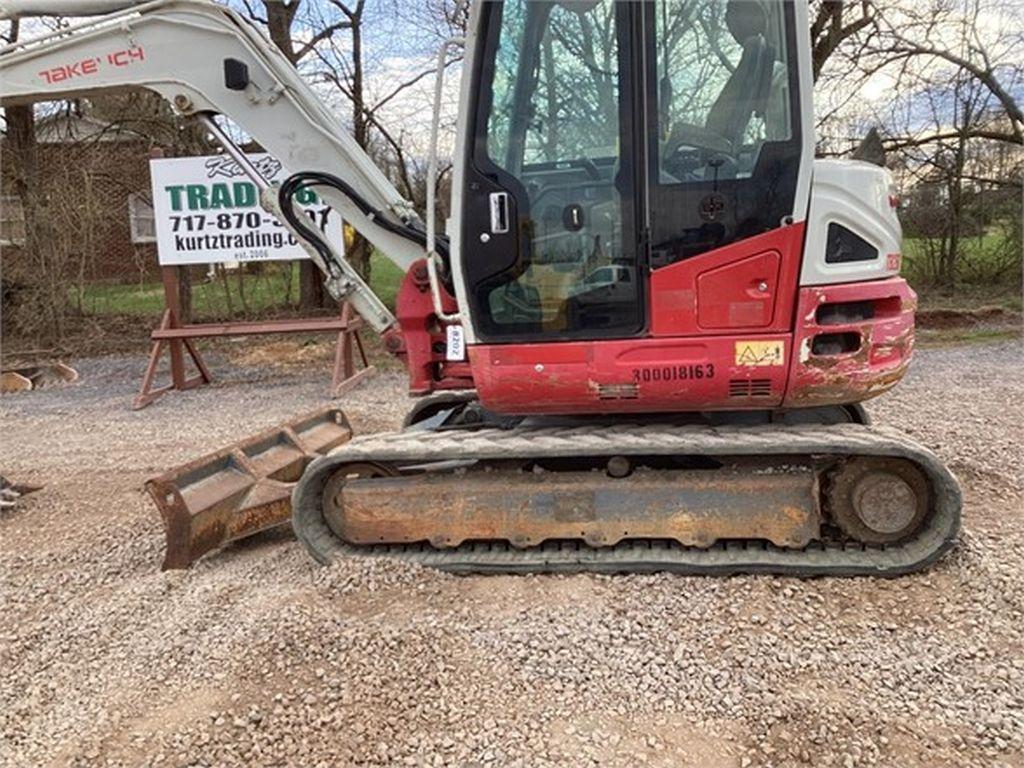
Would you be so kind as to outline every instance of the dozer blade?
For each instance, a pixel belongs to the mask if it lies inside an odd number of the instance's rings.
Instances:
[[[288,522],[291,517],[291,490],[310,462],[351,439],[352,430],[343,412],[334,407],[320,410],[201,458],[146,482],[146,488],[161,513],[166,533],[167,547],[163,570],[184,569],[203,555],[227,544]]]

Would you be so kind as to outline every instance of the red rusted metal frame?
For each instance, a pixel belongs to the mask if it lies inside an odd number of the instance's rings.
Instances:
[[[160,340],[154,342],[140,390],[133,404],[133,409],[137,410],[147,407],[168,392],[174,390],[184,391],[212,382],[212,377],[197,350],[190,340],[178,340],[170,342]],[[170,346],[171,368],[172,383],[155,389],[153,387],[159,363],[165,346]],[[183,343],[200,374],[191,378],[185,378],[183,356],[180,348]],[[165,310],[160,328],[169,328],[173,322],[172,310]]]
[[[270,321],[237,322],[206,324],[197,324],[154,330],[152,334],[153,339],[167,340],[195,338],[237,337],[281,333],[296,333],[356,330],[362,327],[362,320],[358,316],[346,321],[339,317],[325,318],[286,319]]]
[[[364,324],[362,318],[352,313],[351,306],[347,303],[343,305],[337,342],[331,389],[331,395],[335,399],[356,386],[375,372],[375,367],[370,365],[358,331]],[[361,368],[357,370],[355,364],[355,355],[357,351],[361,362]]]
[[[330,393],[331,397],[338,397],[375,372],[375,367],[370,365],[358,333],[365,326],[362,318],[352,312],[348,304],[342,305],[340,317],[290,319],[267,321],[202,324],[181,324],[178,267],[164,267],[162,271],[166,306],[160,325],[150,333],[153,344],[141,387],[133,405],[136,410],[146,407],[170,391],[183,391],[210,383],[213,378],[194,343],[193,339],[296,333],[338,332]],[[165,349],[169,349],[171,384],[154,389],[154,383],[161,358]],[[198,372],[196,376],[187,379],[185,371],[185,354],[186,350]],[[358,351],[362,367],[356,370],[354,351]]]
[[[801,548],[820,536],[817,475],[810,466],[770,474],[753,465],[716,470],[686,470],[639,473],[622,479],[585,471],[534,473],[477,472],[349,479],[328,502],[324,517],[337,536],[352,544],[409,543],[426,541],[441,549],[474,540],[506,540],[518,547],[536,546],[548,540],[582,539],[592,546],[611,546],[628,539],[672,539],[686,546],[708,547],[720,540],[760,538],[782,547]]]
[[[165,394],[173,390],[183,391],[210,383],[213,377],[189,336],[170,339],[159,339],[156,333],[182,327],[179,320],[181,316],[179,267],[162,267],[161,272],[166,308],[159,327],[150,335],[153,342],[149,359],[139,392],[133,403],[133,409],[137,410],[147,407]],[[154,389],[154,384],[160,360],[165,348],[169,349],[171,384]],[[198,373],[190,379],[186,377],[184,351],[187,351]]]
[[[903,278],[807,287],[799,290],[794,348],[790,363],[789,383],[784,403],[786,407],[803,407],[860,402],[880,395],[892,388],[906,375],[913,354],[917,296]],[[852,352],[832,355],[818,355],[813,352],[814,338],[821,334],[850,334],[859,338],[859,347]],[[846,304],[871,305],[872,317],[860,320],[821,322],[819,318],[823,307]]]

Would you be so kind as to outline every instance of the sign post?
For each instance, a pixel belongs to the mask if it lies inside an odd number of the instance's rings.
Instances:
[[[339,317],[212,324],[182,324],[179,270],[193,264],[242,264],[256,261],[297,260],[309,258],[297,240],[275,217],[261,209],[257,187],[245,177],[237,163],[226,155],[174,159],[156,158],[150,159],[157,244],[165,297],[165,310],[159,327],[151,333],[151,353],[134,409],[144,408],[169,391],[190,389],[212,382],[212,377],[193,341],[200,338],[288,333],[338,332],[331,393],[335,398],[373,372],[357,333],[363,326],[363,319],[353,314],[348,304],[342,305]],[[343,226],[339,215],[310,190],[299,195],[298,202],[325,237],[343,243]],[[250,157],[268,180],[274,181],[286,175],[280,163],[268,154],[257,154]],[[169,355],[171,384],[153,388],[165,347]],[[186,351],[197,372],[191,379],[186,375]],[[356,369],[355,352],[359,355],[362,369]]]

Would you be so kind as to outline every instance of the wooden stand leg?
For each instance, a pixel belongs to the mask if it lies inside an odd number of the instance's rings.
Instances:
[[[199,375],[186,383],[184,388],[190,388],[204,384],[208,384],[212,382],[212,376],[204,361],[195,346],[191,339],[185,339],[184,344],[195,366],[199,373]]]
[[[342,310],[342,317],[345,327],[339,334],[336,346],[336,354],[330,394],[332,398],[336,398],[349,391],[366,378],[375,373],[375,367],[369,365],[357,330],[349,329],[348,325],[352,320],[352,312],[349,303],[344,303]],[[357,371],[355,367],[353,346],[358,350],[363,368]]]
[[[165,295],[165,305],[170,315],[171,324],[169,327],[175,328],[180,327],[181,310],[179,273],[177,267],[163,267],[162,272],[162,279]],[[183,389],[185,385],[185,376],[184,359],[181,341],[173,340],[169,342],[170,354],[171,380],[175,389]]]
[[[212,376],[192,340],[187,338],[182,340],[174,339],[169,341],[154,340],[149,359],[140,390],[133,404],[133,409],[137,410],[147,407],[169,391],[173,390],[184,391],[212,382]],[[178,267],[162,267],[162,277],[166,307],[159,329],[164,330],[181,327],[180,320],[180,304]],[[153,386],[162,353],[165,347],[169,350],[171,377],[171,384],[157,389]],[[199,374],[189,379],[186,374],[185,357],[186,350]]]
[[[133,410],[139,410],[146,407],[155,401],[172,388],[172,386],[167,386],[154,390],[153,385],[163,349],[165,345],[163,341],[153,341],[150,356],[139,393],[133,403]],[[171,312],[169,309],[164,312],[159,329],[166,329],[171,327]]]
[[[352,334],[352,338],[358,351],[361,361],[362,368],[370,368],[365,350],[360,336],[358,331],[354,331]]]

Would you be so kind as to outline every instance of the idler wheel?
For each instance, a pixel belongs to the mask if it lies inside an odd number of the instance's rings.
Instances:
[[[929,507],[929,486],[925,476],[911,463],[897,458],[857,458],[845,462],[831,475],[831,485],[828,492],[829,509],[833,523],[849,537],[866,544],[889,544],[904,540],[919,530]]]

